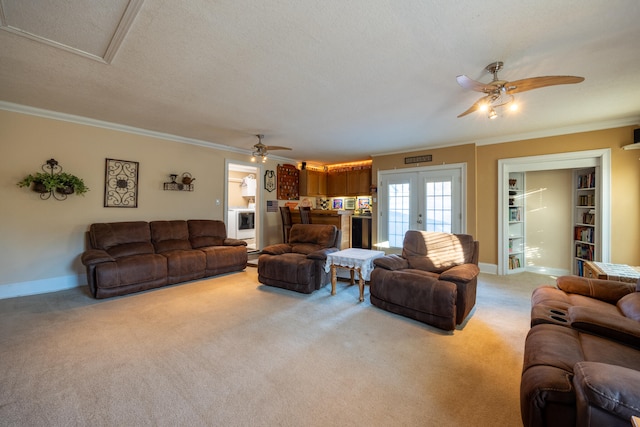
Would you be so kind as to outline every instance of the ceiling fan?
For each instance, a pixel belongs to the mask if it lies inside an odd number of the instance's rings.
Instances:
[[[261,158],[262,163],[265,163],[267,160],[268,150],[291,150],[291,148],[280,146],[268,146],[262,143],[262,139],[264,138],[264,134],[259,134],[255,136],[259,138],[259,142],[253,146],[253,149],[251,161],[256,162],[258,158]]]
[[[493,80],[486,84],[472,79],[463,74],[456,77],[458,84],[466,89],[484,93],[485,95],[474,103],[469,109],[457,116],[459,118],[469,114],[478,110],[483,111],[487,111],[489,119],[495,119],[497,116],[496,108],[509,105],[513,109],[517,108],[513,94],[554,85],[581,83],[585,77],[567,76],[547,76],[527,78],[510,82],[498,79],[498,73],[503,67],[503,62],[497,61],[486,66],[484,69],[493,75]]]

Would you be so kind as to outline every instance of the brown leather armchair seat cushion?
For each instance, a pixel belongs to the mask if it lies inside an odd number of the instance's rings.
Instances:
[[[260,283],[304,293],[310,293],[328,284],[331,276],[325,270],[326,258],[328,253],[337,251],[341,235],[335,226],[320,224],[294,224],[289,233],[289,242],[267,246],[263,249],[258,261],[258,279]]]

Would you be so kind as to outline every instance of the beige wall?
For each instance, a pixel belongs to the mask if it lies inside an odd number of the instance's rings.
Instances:
[[[476,235],[477,229],[476,194],[476,146],[473,144],[468,144],[452,147],[428,150],[373,157],[372,170],[372,181],[377,180],[378,171],[392,170],[396,169],[398,170],[419,167],[438,166],[447,164],[462,163],[466,163],[467,167],[467,234]],[[432,162],[413,164],[404,164],[405,157],[410,157],[423,155],[432,154]],[[374,214],[372,224],[373,224],[372,237],[375,243],[377,240],[377,216]],[[377,204],[377,200],[374,204],[374,212]]]
[[[434,157],[431,163],[419,164],[423,166],[467,162],[468,167],[467,172],[467,232],[475,236],[480,243],[480,262],[497,266],[498,258],[498,160],[503,159],[597,149],[611,148],[611,201],[611,262],[633,265],[640,265],[640,223],[637,219],[640,208],[640,162],[637,150],[621,150],[622,146],[632,143],[634,125],[620,128],[496,144],[476,146],[472,144],[446,148],[425,150],[415,152],[373,157],[373,176],[377,177],[377,170],[389,170],[417,166],[404,164],[404,157],[426,154],[430,154]],[[377,222],[374,216],[374,243],[377,236]]]
[[[0,159],[0,199],[2,203],[2,219],[0,226],[0,295],[10,287],[33,288],[46,287],[46,279],[57,281],[59,286],[76,286],[86,282],[80,256],[84,248],[84,234],[90,223],[112,221],[182,219],[224,219],[225,188],[225,158],[242,161],[249,160],[248,156],[219,150],[120,131],[50,119],[0,110],[0,142],[2,149]],[[71,195],[66,201],[40,200],[37,193],[15,186],[25,175],[39,171],[42,164],[49,158],[55,158],[65,170],[82,178],[91,190],[84,196]],[[140,162],[138,208],[103,208],[105,163],[106,157]],[[163,182],[169,181],[169,173],[183,174],[186,170],[196,178],[194,192],[163,191]],[[280,236],[279,213],[268,213],[262,217],[263,232],[267,233],[266,244]],[[261,169],[276,169],[277,163],[270,161]],[[275,199],[275,191],[262,196],[262,200]]]
[[[502,144],[478,146],[478,221],[479,227],[477,237],[481,245],[480,262],[497,265],[498,250],[497,215],[497,187],[498,177],[497,168],[499,159],[611,148],[611,262],[633,265],[640,265],[640,223],[637,219],[640,208],[640,162],[637,150],[622,151],[621,147],[633,142],[633,126],[521,141]]]
[[[525,200],[526,254],[525,265],[533,271],[544,268],[570,271],[572,264],[572,223],[573,211],[572,170],[551,170],[543,171],[527,172],[525,176],[526,194]]]
[[[80,256],[84,248],[84,234],[90,223],[111,221],[205,218],[223,219],[227,186],[224,180],[225,159],[247,161],[249,156],[149,136],[0,110],[0,142],[2,149],[0,159],[0,199],[2,203],[2,219],[0,229],[0,298],[7,288],[38,288],[45,291],[48,282],[72,286],[85,283]],[[640,224],[637,220],[640,206],[640,163],[638,151],[624,151],[619,148],[632,141],[632,126],[616,129],[502,144],[479,146],[472,144],[374,158],[373,177],[381,170],[425,165],[404,165],[404,157],[423,154],[433,154],[433,165],[467,162],[467,230],[481,242],[480,262],[497,264],[497,160],[505,158],[601,148],[612,148],[612,262],[640,265]],[[37,194],[14,185],[27,174],[37,172],[45,160],[54,157],[66,171],[80,176],[91,189],[85,197],[72,195],[67,201],[40,200]],[[139,189],[139,208],[103,208],[104,169],[105,157],[140,162]],[[276,200],[276,193],[259,189],[262,246],[277,242],[282,238],[279,212],[265,213],[266,200]],[[194,192],[163,191],[162,186],[171,173],[183,174],[186,170],[196,178]],[[278,162],[272,159],[259,167],[261,177],[267,169],[275,170]]]

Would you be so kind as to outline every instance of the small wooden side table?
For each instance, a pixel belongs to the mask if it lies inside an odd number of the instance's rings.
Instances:
[[[623,264],[614,264],[591,261],[585,261],[584,266],[584,277],[599,279],[611,280],[634,283],[640,279],[640,267],[634,267]]]
[[[325,271],[331,271],[331,280],[332,288],[331,295],[336,295],[337,269],[338,267],[350,269],[351,278],[351,284],[354,285],[354,271],[358,273],[359,281],[358,280],[360,294],[359,301],[364,301],[364,282],[370,279],[370,274],[373,269],[373,260],[386,254],[382,251],[377,251],[365,249],[350,248],[345,250],[334,252],[327,255],[327,259],[325,267]]]

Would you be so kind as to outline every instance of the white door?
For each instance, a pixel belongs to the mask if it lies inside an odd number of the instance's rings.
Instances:
[[[463,214],[464,189],[463,185],[464,165],[448,165],[447,168],[437,167],[421,168],[411,172],[400,172],[390,171],[380,172],[381,179],[379,197],[379,241],[382,246],[387,246],[391,248],[401,248],[406,231],[410,229],[429,231],[439,231],[453,233],[461,233],[465,231]]]

